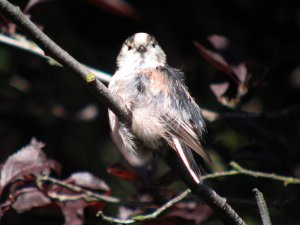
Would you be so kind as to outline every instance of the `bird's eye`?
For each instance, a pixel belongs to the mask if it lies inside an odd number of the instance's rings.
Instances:
[[[130,45],[128,45],[128,50],[131,50],[132,48],[132,46]]]
[[[152,47],[156,47],[156,43],[152,43]]]

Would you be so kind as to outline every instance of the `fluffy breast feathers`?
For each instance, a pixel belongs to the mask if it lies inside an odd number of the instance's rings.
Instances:
[[[135,70],[130,72],[121,70],[117,71],[110,84],[109,88],[129,109],[132,113],[132,122],[131,127],[133,134],[143,141],[147,147],[155,151],[164,144],[168,145],[173,149],[177,151],[178,142],[191,149],[202,157],[206,162],[210,163],[210,159],[203,147],[201,143],[205,130],[205,126],[198,106],[188,92],[188,90],[184,83],[183,75],[180,71],[168,66],[159,66],[155,68]],[[134,151],[140,151],[134,148]]]

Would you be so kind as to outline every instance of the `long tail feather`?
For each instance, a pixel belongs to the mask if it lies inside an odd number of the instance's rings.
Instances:
[[[196,183],[201,183],[201,181],[200,177],[201,173],[199,168],[196,163],[192,155],[192,153],[190,149],[184,144],[180,143],[179,139],[176,137],[172,137],[172,140],[174,144],[175,149],[181,161],[184,163],[185,167]]]

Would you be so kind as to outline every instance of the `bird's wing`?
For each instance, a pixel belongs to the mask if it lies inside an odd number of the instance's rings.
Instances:
[[[178,119],[171,118],[167,116],[164,116],[167,122],[167,130],[168,135],[172,137],[172,140],[175,136],[177,138],[189,147],[194,151],[200,156],[209,164],[211,163],[211,160],[208,154],[203,147],[198,137],[193,129],[185,122]]]
[[[200,109],[188,92],[187,88],[184,83],[183,75],[180,71],[166,65],[155,69],[144,69],[139,73],[141,88],[141,94],[137,97],[142,99],[138,102],[146,102],[150,99],[149,108],[153,107],[159,114],[161,120],[165,126],[165,131],[166,135],[165,139],[170,146],[170,140],[173,141],[173,138],[177,138],[176,140],[190,148],[202,157],[206,162],[210,163],[211,161],[209,156],[201,144],[201,139],[205,132],[205,126],[200,111]],[[173,144],[172,148],[177,151]]]
[[[168,77],[169,83],[169,94],[164,98],[172,98],[168,100],[173,105],[167,110],[162,111],[162,119],[166,121],[167,131],[169,136],[178,138],[178,140],[182,142],[189,147],[204,159],[207,163],[211,164],[211,159],[201,143],[202,137],[205,133],[205,125],[201,115],[200,109],[188,92],[187,87],[186,87],[182,78],[182,73],[178,70],[174,69],[170,67],[165,67],[162,72]]]

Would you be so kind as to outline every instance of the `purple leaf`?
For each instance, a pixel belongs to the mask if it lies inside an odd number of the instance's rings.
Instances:
[[[24,188],[19,191],[19,195],[14,202],[12,206],[18,213],[23,213],[21,212],[27,211],[35,207],[41,207],[47,205],[51,203],[51,200],[38,190],[39,189],[33,188]]]
[[[107,171],[108,173],[121,178],[128,181],[134,181],[140,178],[138,174],[132,171],[125,169],[122,165],[118,164],[116,164],[107,168]]]
[[[223,57],[222,55],[217,52],[212,51],[205,47],[203,45],[196,41],[194,41],[194,45],[195,45],[197,49],[204,58],[210,63],[218,70],[226,74],[230,74],[231,72],[231,70],[227,62]]]
[[[185,220],[192,221],[196,224],[200,224],[205,221],[213,215],[213,211],[209,206],[202,204],[198,204],[194,202],[182,202],[177,204],[174,208],[167,213],[164,217],[169,218],[178,217],[176,218],[181,218]]]
[[[94,5],[102,8],[117,15],[129,17],[131,17],[133,18],[137,16],[137,12],[136,11],[127,1],[123,0],[86,0],[90,3]]]
[[[87,172],[77,172],[79,173],[74,173],[65,181],[68,182],[73,183],[79,186],[90,189],[95,190],[110,191],[110,187],[106,184],[106,182],[99,178]]]
[[[208,41],[212,44],[215,49],[219,51],[222,50],[226,50],[228,48],[229,44],[229,43],[228,39],[223,36],[217,35],[212,35],[207,37]]]
[[[28,180],[32,175],[37,176],[41,174],[49,175],[51,171],[60,172],[60,165],[55,161],[47,159],[45,154],[43,153],[42,149],[45,145],[42,143],[37,141],[33,138],[30,144],[20,150],[16,153],[9,157],[3,165],[1,172],[0,189],[1,193],[8,184],[12,183],[17,180],[23,179]]]
[[[69,207],[61,207],[61,209],[65,219],[64,225],[80,225],[84,224],[84,212],[82,207],[75,208]]]
[[[34,6],[38,4],[43,3],[51,0],[30,0],[27,4],[24,10],[23,11],[26,15],[32,8]]]
[[[245,85],[248,81],[250,77],[249,72],[248,74],[248,70],[245,64],[246,63],[242,63],[237,66],[231,66],[232,71],[238,79],[240,83]]]
[[[210,88],[217,98],[219,98],[223,96],[228,89],[229,87],[229,82],[226,81],[222,83],[216,83],[210,84]]]
[[[203,45],[195,41],[194,43],[201,55],[209,62],[218,70],[222,73],[229,75],[230,78],[235,81],[238,85],[244,81],[248,80],[248,74],[249,76],[248,70],[243,61],[239,60],[239,63],[233,63],[233,60],[229,58],[234,58],[233,53],[235,49],[232,49],[232,45],[227,38],[219,35],[212,35],[207,37],[209,42],[213,47],[213,49],[209,49]]]

